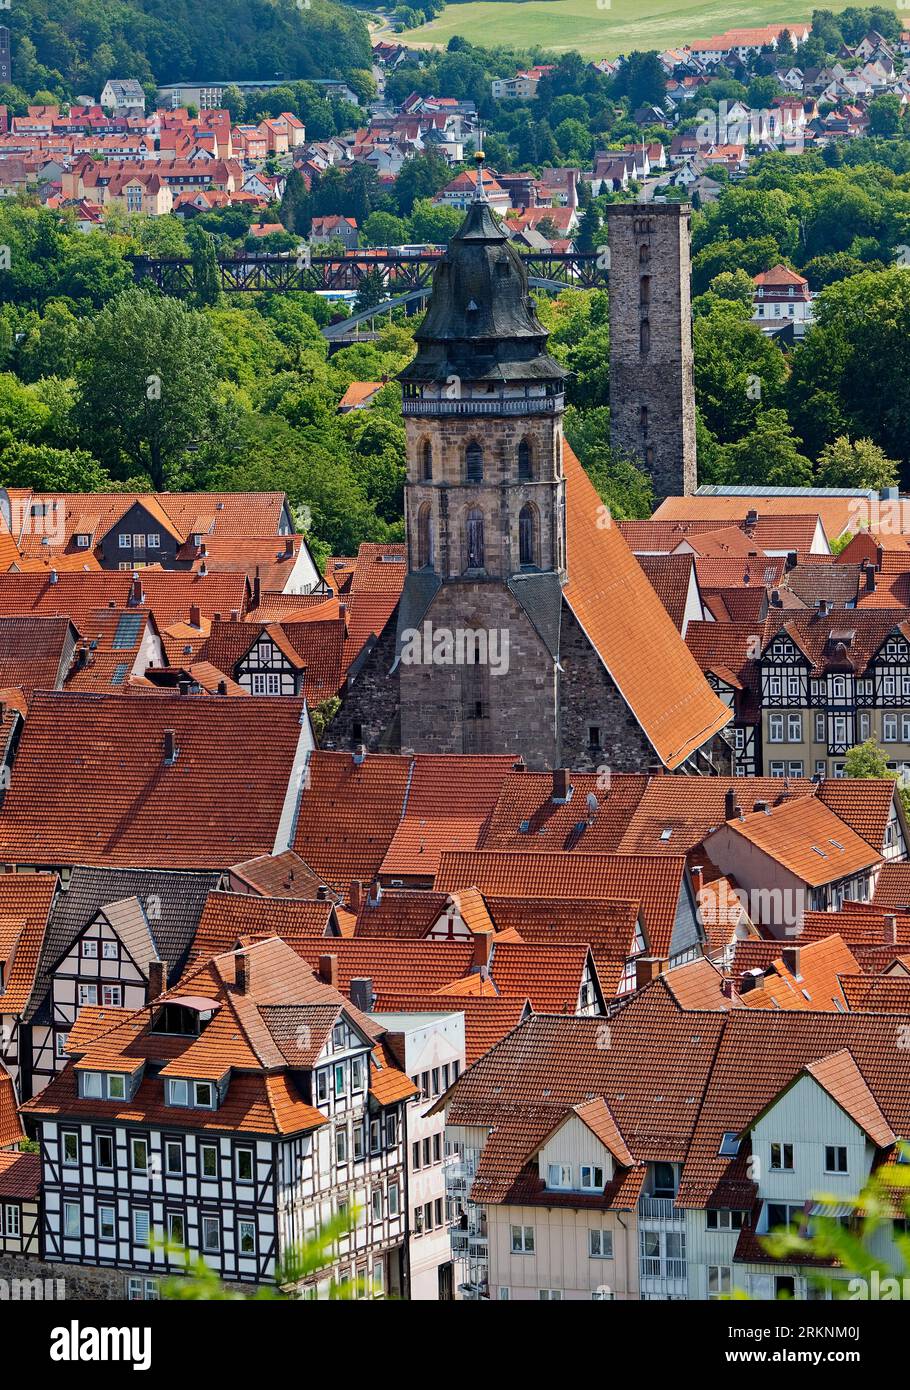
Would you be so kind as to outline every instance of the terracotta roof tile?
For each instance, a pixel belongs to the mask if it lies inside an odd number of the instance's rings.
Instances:
[[[298,938],[324,938],[330,935],[334,911],[332,902],[267,897],[250,894],[217,891],[209,894],[191,949],[191,961],[233,950],[239,939],[277,936],[293,945]]]
[[[530,852],[553,851],[611,852],[617,849],[628,821],[648,785],[647,774],[617,773],[607,779],[595,773],[570,773],[572,794],[568,801],[554,801],[554,781],[551,773],[514,772],[505,779],[487,825],[476,846],[485,850],[504,850]],[[597,810],[592,814],[587,807],[590,795],[597,800]]]
[[[18,1142],[25,1137],[18,1113],[18,1098],[11,1075],[0,1062],[0,1151]]]
[[[645,792],[632,814],[618,848],[621,853],[680,854],[695,849],[712,829],[725,823],[725,793],[732,788],[736,794],[736,803],[749,812],[757,800],[774,804],[785,790],[781,779],[759,777],[727,778],[722,777],[702,778],[659,777],[651,779]],[[792,779],[788,788],[792,798],[798,799],[814,796],[815,786],[810,780]]]
[[[593,486],[569,446],[563,450],[566,477],[568,580],[564,590],[565,599],[664,765],[673,770],[729,722],[731,713],[708,686],[656,594],[645,578],[616,525],[602,525],[606,513]],[[654,680],[654,671],[661,671],[661,680]]]
[[[716,836],[726,831],[741,838],[781,864],[805,883],[815,887],[849,876],[862,869],[874,867],[881,859],[881,850],[875,850],[816,798],[799,798],[771,806],[765,811],[747,813],[740,819],[732,820],[706,837],[705,848],[711,858]]]
[[[0,996],[0,1013],[15,1016],[23,1013],[31,998],[35,985],[38,964],[58,883],[55,874],[8,874],[0,874],[0,933],[6,937],[5,987]]]
[[[19,746],[14,775],[0,817],[0,859],[14,863],[154,864],[174,868],[217,868],[272,849],[300,739],[301,700],[260,697],[193,700],[165,691],[156,697],[36,693]],[[177,755],[172,765],[164,762],[165,730],[174,730]]]
[[[689,555],[661,555],[635,555],[640,566],[678,631],[682,632],[685,625],[687,601],[693,574],[693,557]]]
[[[512,897],[586,899],[621,899],[639,902],[647,938],[653,954],[667,957],[680,896],[684,891],[685,860],[681,855],[569,854],[542,853],[533,855],[504,852],[443,853],[435,885],[437,890],[453,891],[473,885],[486,897]]]
[[[728,494],[724,495],[698,494],[664,499],[654,513],[653,520],[708,520],[718,523],[739,523],[751,509],[765,516],[793,515],[795,508],[805,505],[821,518],[829,542],[838,537],[855,524],[857,502],[867,501],[866,494],[861,491],[853,495],[830,497],[814,494],[808,496],[795,488],[790,494],[782,496]]]
[[[370,754],[359,765],[350,754],[317,750],[310,756],[306,784],[301,798],[293,847],[320,877],[333,887],[346,892],[352,880],[370,881],[375,877],[396,831],[404,809],[414,761],[406,756]]]
[[[514,760],[511,756],[466,756],[425,754],[416,757],[403,814],[379,869],[384,878],[435,875],[442,850],[474,849],[500,793],[504,781],[512,771]]]
[[[877,878],[873,898],[874,905],[886,911],[892,911],[898,908],[910,907],[910,862],[886,862],[882,867]]]
[[[18,1200],[37,1203],[41,1190],[42,1163],[40,1154],[17,1152],[0,1152],[0,1198]]]

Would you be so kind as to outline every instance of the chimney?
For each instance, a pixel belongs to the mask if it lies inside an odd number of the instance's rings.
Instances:
[[[225,680],[219,680],[217,687],[217,694],[221,696],[226,696],[227,692],[227,684]]]
[[[130,604],[137,605],[141,605],[144,601],[144,597],[141,578],[139,574],[134,572],[131,584],[129,600]]]
[[[564,803],[569,800],[571,793],[568,768],[553,769],[552,780],[552,802],[557,803]]]
[[[365,745],[359,742],[353,754],[353,762],[356,767],[362,765],[365,760],[367,750]]]
[[[734,992],[733,982],[731,979],[724,977],[721,982],[721,993],[723,998],[732,1000]]]
[[[739,813],[739,808],[736,802],[736,794],[733,788],[729,787],[725,793],[724,812],[724,818],[728,821],[736,819]]]
[[[489,968],[492,949],[492,932],[476,932],[473,936],[473,955],[472,968],[476,971],[481,971]]]
[[[261,583],[259,569],[257,564],[253,581],[252,604],[254,608],[260,607],[261,595]]]
[[[49,576],[49,583],[52,585],[56,585],[58,582],[58,574],[55,569],[51,569]]]
[[[377,878],[371,882],[368,895],[367,904],[368,907],[377,907],[382,900],[382,886]]]
[[[174,729],[165,729],[163,737],[164,761],[166,765],[172,765],[176,762],[177,754],[176,738]]]
[[[795,568],[798,562],[798,553],[795,551],[789,551],[787,554],[785,564],[785,571],[788,572],[794,568]]]
[[[363,901],[362,892],[363,886],[361,881],[357,880],[351,882],[349,889],[348,904],[349,911],[356,915],[359,915]]]
[[[639,956],[635,959],[636,983],[636,989],[642,988],[660,975],[661,971],[661,961],[655,957]]]
[[[374,1009],[375,997],[371,977],[357,977],[351,979],[349,987],[349,996],[351,1004],[362,1012],[369,1013]]]
[[[824,599],[819,600],[818,610],[819,614],[824,617],[828,616],[830,612],[830,605],[828,601]]]
[[[758,520],[758,514],[756,509],[748,509],[745,521],[745,528],[754,528]]]
[[[753,806],[753,810],[756,812],[768,812],[768,802],[765,800],[756,800]]]
[[[240,611],[236,609],[232,609],[230,618],[231,622],[239,622],[240,618]]]
[[[150,1001],[159,997],[165,990],[167,986],[167,976],[168,972],[167,963],[159,960],[148,962],[148,1000]]]
[[[755,989],[760,989],[764,987],[764,976],[761,969],[755,969],[744,972],[740,980],[739,993],[743,995]]]
[[[294,554],[294,549],[293,536],[288,534],[285,538],[284,558],[292,558]]]
[[[871,561],[867,561],[864,566],[866,583],[866,590],[869,592],[874,592],[876,588],[876,570],[875,566]]]
[[[235,952],[235,989],[238,994],[247,994],[249,990],[249,963],[247,953],[244,951]]]
[[[338,958],[336,954],[324,954],[319,956],[317,975],[320,981],[337,989],[338,985]]]
[[[775,588],[771,591],[770,600],[770,606],[778,608],[783,607],[780,590]]]
[[[801,949],[799,946],[789,945],[782,948],[781,957],[784,966],[787,971],[797,979],[801,978],[800,959]]]
[[[897,919],[896,914],[890,913],[884,915],[883,924],[883,938],[886,945],[893,946],[897,944]]]
[[[198,604],[191,604],[189,612],[189,625],[198,629],[202,627],[201,618],[201,611]]]
[[[187,680],[180,680],[177,684],[179,694],[184,697],[189,695],[191,687],[191,682]]]
[[[316,900],[323,902],[327,900],[328,894],[328,888],[324,883],[317,886],[316,895]]]
[[[338,611],[339,617],[346,626],[347,624],[347,604],[340,601]]]
[[[215,612],[213,615],[213,621],[216,623],[220,623],[222,620],[222,616],[221,612]]]

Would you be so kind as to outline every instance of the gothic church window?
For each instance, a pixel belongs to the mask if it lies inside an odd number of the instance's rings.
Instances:
[[[432,480],[433,472],[432,447],[431,441],[427,440],[422,444],[421,459],[421,477],[423,481],[427,481]]]
[[[532,479],[532,458],[530,445],[525,438],[520,443],[518,449],[518,474],[519,480],[526,481]]]
[[[479,482],[483,480],[484,473],[483,466],[483,452],[481,446],[476,441],[472,441],[466,448],[466,481],[471,482]]]
[[[640,304],[643,308],[651,304],[651,279],[649,275],[643,275],[640,279]]]
[[[434,555],[432,510],[429,503],[423,503],[419,509],[417,520],[417,536],[418,568],[434,565]]]
[[[640,352],[644,354],[649,352],[651,340],[650,324],[648,318],[641,320],[640,329]]]
[[[529,504],[525,504],[519,514],[519,561],[522,566],[531,566],[536,564],[536,526],[535,509]]]

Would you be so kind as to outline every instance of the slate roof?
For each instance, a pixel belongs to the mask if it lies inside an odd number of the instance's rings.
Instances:
[[[76,939],[107,904],[133,898],[144,904],[147,919],[160,958],[168,963],[171,981],[176,980],[184,967],[195,930],[209,891],[217,885],[220,874],[131,868],[105,868],[76,865],[71,872],[66,889],[58,894],[51,911],[36,978],[35,992],[25,1019],[32,1021],[49,992],[53,967],[68,951]]]

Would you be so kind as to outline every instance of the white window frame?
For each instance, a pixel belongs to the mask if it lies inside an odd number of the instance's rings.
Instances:
[[[589,1258],[613,1260],[613,1231],[601,1228],[589,1228]]]

